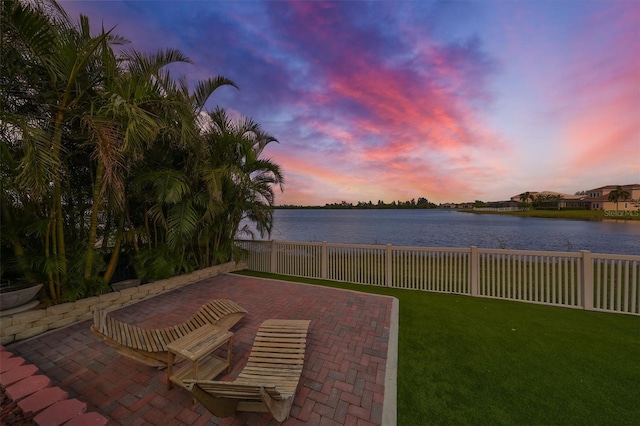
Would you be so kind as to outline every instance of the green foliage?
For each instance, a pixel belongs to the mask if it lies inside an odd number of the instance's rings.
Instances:
[[[630,199],[631,197],[631,193],[623,188],[622,186],[618,185],[615,190],[611,191],[608,195],[608,200],[616,203],[616,210],[620,209],[619,208],[618,205],[620,200],[624,201]]]
[[[112,48],[127,42],[111,30],[92,31],[87,17],[81,16],[77,22],[69,18],[56,2],[1,1],[0,121],[1,247],[1,273],[26,282],[45,282],[48,297],[53,303],[105,292],[122,254],[134,260],[140,279],[158,279],[194,270],[233,257],[233,240],[242,219],[254,220],[262,233],[271,231],[274,185],[282,186],[283,178],[278,165],[260,157],[265,146],[275,140],[250,119],[232,120],[221,107],[206,114],[210,120],[202,121],[205,104],[218,87],[236,84],[221,75],[198,82],[191,93],[185,77],[171,75],[167,65],[192,62],[181,52],[171,48],[148,54],[127,48],[117,55]],[[110,253],[103,262],[102,253]]]
[[[174,257],[174,252],[165,245],[161,245],[150,249],[142,248],[135,258],[134,267],[137,272],[138,277],[144,282],[168,278],[183,273],[187,273],[192,271],[189,265],[183,262],[182,263]]]
[[[619,217],[607,217],[604,211],[600,210],[566,209],[559,210],[555,209],[546,210],[540,209],[531,209],[533,210],[519,211],[488,211],[466,210],[459,210],[463,212],[478,214],[496,214],[527,217],[550,218],[596,221],[609,220],[640,220],[640,215],[626,215]]]
[[[69,283],[63,290],[61,301],[64,302],[72,302],[87,297],[103,294],[109,292],[111,289],[109,285],[99,277],[95,277],[89,280],[84,280],[79,276],[75,279],[69,280]]]

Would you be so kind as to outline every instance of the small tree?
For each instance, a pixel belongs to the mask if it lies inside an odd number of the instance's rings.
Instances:
[[[529,200],[533,201],[534,198],[533,195],[529,192],[528,191],[520,194],[519,195],[520,201],[526,206],[524,207],[528,207],[531,205],[528,203],[528,199]]]
[[[626,190],[619,185],[618,185],[615,190],[611,191],[608,196],[608,200],[616,203],[616,210],[619,210],[619,201],[621,200],[625,200],[629,199],[631,195],[629,191]]]

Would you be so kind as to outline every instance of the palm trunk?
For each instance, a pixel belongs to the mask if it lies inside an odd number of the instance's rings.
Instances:
[[[112,278],[116,268],[119,257],[120,249],[122,240],[124,224],[124,214],[120,218],[117,232],[115,245],[112,252],[111,257],[103,278],[106,283],[109,283]]]
[[[44,244],[45,254],[45,258],[48,260],[50,257],[50,239],[52,222],[48,222],[45,234]],[[54,302],[56,301],[56,288],[52,273],[50,269],[51,268],[47,268],[46,274],[47,273],[49,293],[51,297]]]
[[[60,301],[62,292],[61,288],[60,263],[57,250],[58,245],[57,240],[57,233],[56,216],[54,211],[51,215],[47,230],[47,235],[45,243],[45,251],[46,257],[53,265],[54,270],[51,272],[52,265],[48,265],[47,270],[48,275],[50,278],[50,286],[51,296],[55,304]]]
[[[128,228],[133,232],[132,238],[132,243],[134,250],[136,254],[139,253],[138,237],[138,233],[134,231],[134,228],[132,224],[131,218],[129,213],[128,204],[125,204],[125,216],[126,214]]]
[[[149,224],[148,215],[148,210],[145,204],[144,215],[144,224],[147,235],[147,239],[148,247],[150,250],[152,248],[152,244],[151,240],[152,236]]]
[[[66,279],[67,266],[66,257],[66,251],[64,235],[64,227],[62,207],[61,179],[59,169],[55,175],[53,191],[53,205],[55,228],[55,235],[56,251],[55,256],[60,265],[59,270],[57,287],[59,295],[61,293],[60,288]],[[62,125],[64,118],[64,112],[61,107],[57,113],[54,127],[53,146],[53,156],[59,162],[58,167],[62,167],[61,153],[62,137]]]
[[[89,235],[86,248],[87,252],[84,271],[84,280],[90,280],[92,273],[92,268],[95,257],[95,246],[97,234],[98,218],[98,214],[102,204],[101,187],[104,174],[104,165],[100,162],[98,162],[95,181],[93,191],[93,202],[91,214]]]

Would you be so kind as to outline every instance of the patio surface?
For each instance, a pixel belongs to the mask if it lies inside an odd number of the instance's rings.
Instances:
[[[256,332],[263,319],[311,319],[303,373],[291,414],[283,425],[370,425],[395,424],[396,414],[397,300],[388,297],[288,282],[225,274],[216,276],[140,302],[113,312],[114,317],[145,327],[164,327],[184,321],[208,300],[217,298],[230,299],[244,307],[249,312],[233,329],[232,373],[216,378],[230,380],[237,376],[246,362]],[[273,425],[278,424],[269,414],[243,413],[224,419],[215,417],[192,399],[187,391],[177,386],[168,391],[166,371],[139,364],[121,355],[90,332],[91,321],[85,321],[26,340],[8,345],[7,349],[35,365],[59,387],[88,405],[88,411],[97,411],[109,419],[109,424],[138,425]]]

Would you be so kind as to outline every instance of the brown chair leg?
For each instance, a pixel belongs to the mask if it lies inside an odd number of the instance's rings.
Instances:
[[[293,397],[288,398],[280,401],[273,400],[269,394],[261,386],[260,391],[260,395],[262,400],[267,407],[269,411],[273,416],[276,421],[282,422],[288,418],[293,402]]]

